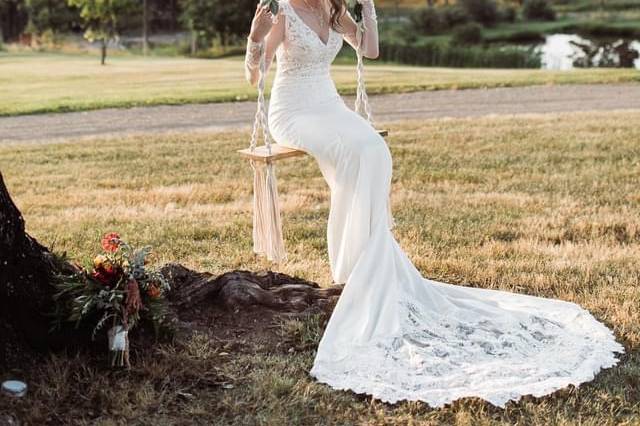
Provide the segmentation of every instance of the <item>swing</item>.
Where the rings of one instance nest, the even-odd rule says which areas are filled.
[[[268,128],[266,107],[264,94],[266,67],[266,56],[264,48],[260,54],[257,106],[249,148],[242,149],[237,151],[242,156],[249,159],[250,165],[254,171],[253,194],[253,252],[259,255],[263,255],[269,260],[275,263],[281,263],[287,259],[282,233],[282,229],[275,171],[275,163],[280,160],[304,156],[306,152],[296,149],[272,143]],[[365,86],[362,44],[364,25],[359,10],[355,9],[355,17],[358,25],[356,34],[357,46],[356,52],[357,60],[357,85],[355,107],[355,111],[365,117],[372,124],[372,117]],[[257,141],[261,129],[264,145],[257,147]],[[273,0],[262,0],[270,3],[273,12],[274,2],[277,14],[277,2]],[[388,135],[388,130],[378,130],[379,134],[383,137]]]

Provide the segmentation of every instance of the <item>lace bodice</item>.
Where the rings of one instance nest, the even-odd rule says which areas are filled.
[[[323,79],[329,78],[329,72],[330,66],[343,44],[343,39],[341,34],[330,27],[326,43],[321,40],[319,35],[306,24],[290,4],[288,0],[280,1],[281,13],[285,20],[285,38],[276,51],[277,70],[276,75],[276,84],[294,80]]]

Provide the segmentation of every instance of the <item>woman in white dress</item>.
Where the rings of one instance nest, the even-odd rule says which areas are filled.
[[[268,112],[269,130],[278,144],[303,150],[315,158],[331,192],[331,204],[326,237],[333,281],[346,284],[319,345],[310,375],[336,389],[347,389],[393,403],[402,400],[422,400],[435,408],[463,397],[480,397],[500,407],[525,395],[541,396],[572,384],[576,385],[591,380],[599,370],[617,364],[615,353],[624,352],[611,331],[580,306],[568,302],[500,291],[451,285],[423,278],[396,242],[392,231],[393,223],[388,204],[392,170],[392,158],[385,142],[365,119],[347,107],[337,92],[330,75],[330,66],[345,40],[356,46],[356,24],[347,11],[343,0],[280,0],[277,16],[272,16],[267,7],[258,6],[249,36],[245,64],[247,78],[253,85],[257,80],[260,53],[266,52],[267,69],[275,54],[277,66]],[[378,38],[375,8],[372,0],[361,0],[365,27],[362,46],[364,57],[375,58],[378,54]]]

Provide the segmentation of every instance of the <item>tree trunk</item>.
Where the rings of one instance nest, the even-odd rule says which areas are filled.
[[[64,333],[50,334],[52,306],[52,299],[55,289],[52,283],[54,276],[60,273],[70,272],[74,269],[70,264],[57,260],[50,251],[26,233],[23,217],[10,196],[0,171],[0,361],[4,360],[17,350],[20,345],[26,343],[39,350],[62,345],[65,338]]]
[[[101,65],[105,65],[106,61],[107,51],[107,41],[106,39],[102,39],[101,42]]]
[[[196,31],[192,29],[191,32],[191,45],[190,50],[191,56],[195,56],[197,49],[197,43],[198,35]]]
[[[143,55],[146,56],[148,55],[149,45],[149,9],[148,0],[143,0]]]

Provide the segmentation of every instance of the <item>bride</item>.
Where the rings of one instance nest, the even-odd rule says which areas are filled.
[[[500,407],[525,395],[543,396],[561,388],[591,380],[599,370],[617,364],[615,353],[624,351],[610,330],[585,310],[573,303],[501,291],[452,285],[423,278],[397,243],[392,232],[393,222],[388,203],[392,170],[392,159],[386,143],[365,119],[347,107],[337,92],[330,75],[330,66],[345,40],[356,47],[356,24],[346,9],[344,0],[280,0],[278,13],[273,17],[267,6],[258,5],[249,34],[245,63],[246,77],[253,85],[258,80],[260,55],[265,52],[267,69],[275,54],[277,67],[268,113],[269,129],[277,143],[305,151],[315,158],[331,192],[327,239],[331,271],[334,281],[345,285],[320,342],[310,375],[334,388],[369,394],[383,401],[421,400],[436,408],[463,397],[480,397]],[[363,55],[374,59],[378,54],[378,37],[375,7],[372,0],[361,0],[365,29],[362,44]]]

